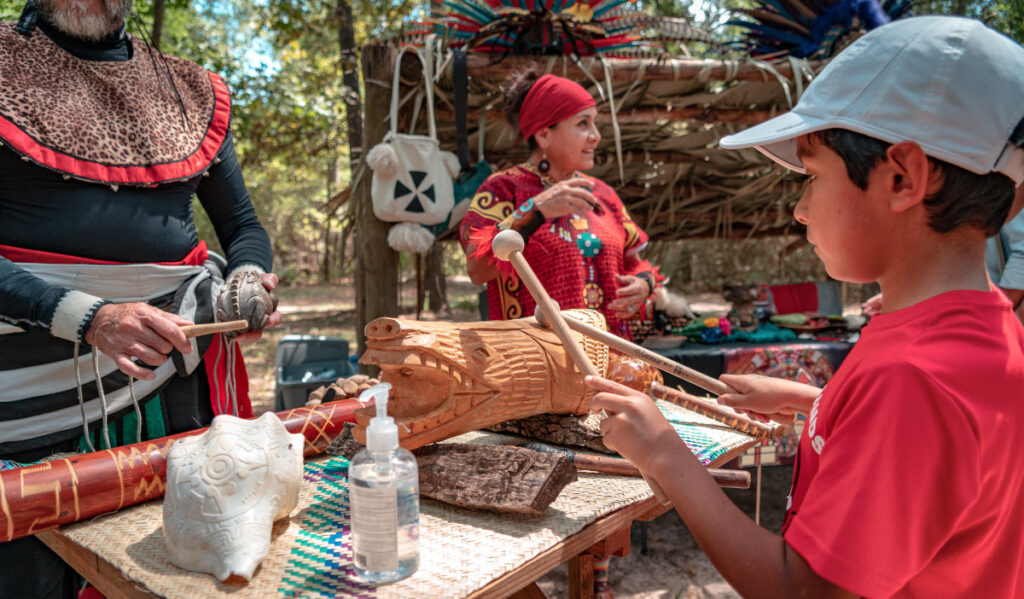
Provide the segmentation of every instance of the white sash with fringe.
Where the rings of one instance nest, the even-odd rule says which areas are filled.
[[[145,264],[111,265],[77,264],[42,264],[16,263],[20,267],[50,283],[74,289],[115,302],[146,302],[177,292],[183,284],[189,285],[177,313],[184,318],[194,320],[198,304],[197,287],[203,281],[213,278],[210,291],[213,301],[223,282],[221,271],[223,260],[213,254],[202,266]],[[34,397],[76,389],[79,379],[82,385],[95,383],[97,370],[101,378],[117,370],[115,362],[101,352],[97,352],[94,369],[93,355],[85,354],[78,357],[78,372],[76,377],[74,355],[65,360],[5,371],[0,389],[0,402],[22,401]],[[0,421],[0,440],[11,442],[25,440],[81,426],[83,418],[83,406],[74,405],[60,410],[8,421]],[[100,396],[84,403],[84,418],[89,423],[103,419],[109,414],[132,405],[132,390],[127,386],[105,394],[105,407]],[[133,382],[134,394],[139,399],[155,391],[176,373],[174,364],[168,360],[153,371],[156,376],[153,380]],[[193,352],[183,356],[187,371],[192,372],[202,360],[193,338]],[[0,335],[21,332],[19,327],[0,323]]]

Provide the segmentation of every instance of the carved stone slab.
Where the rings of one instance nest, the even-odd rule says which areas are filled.
[[[498,445],[446,443],[419,448],[415,453],[420,467],[420,495],[462,507],[505,512],[514,512],[541,515],[566,485],[577,480],[577,469],[566,456],[539,452],[514,446]]]

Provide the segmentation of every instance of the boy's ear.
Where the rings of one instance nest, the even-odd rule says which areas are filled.
[[[901,212],[919,204],[927,197],[931,196],[941,188],[942,182],[941,171],[931,162],[917,143],[908,141],[894,144],[886,150],[887,160],[876,166],[890,198],[890,208],[895,212]]]

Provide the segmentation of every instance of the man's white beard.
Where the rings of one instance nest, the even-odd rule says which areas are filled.
[[[70,36],[87,40],[100,40],[118,29],[131,8],[132,0],[103,0],[105,11],[92,11],[89,3],[78,0],[68,0],[65,7],[61,9],[57,7],[55,0],[35,0],[36,4],[47,18],[60,30]]]

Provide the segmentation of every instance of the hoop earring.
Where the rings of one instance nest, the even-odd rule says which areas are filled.
[[[550,164],[546,158],[546,154],[544,154],[542,158],[539,162],[537,166],[538,171],[543,174],[547,174],[550,169]]]

